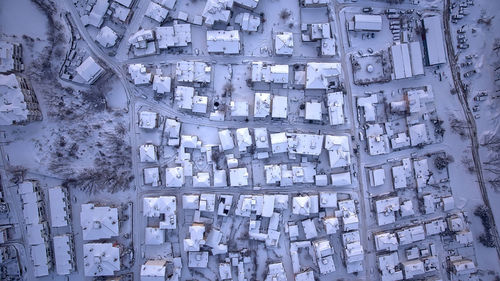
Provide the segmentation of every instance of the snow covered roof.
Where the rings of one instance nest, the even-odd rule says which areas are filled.
[[[29,109],[28,105],[29,99],[28,101],[23,93],[22,85],[14,73],[9,75],[0,75],[0,98],[2,101],[0,104],[0,125],[4,125],[21,124],[25,122],[30,121],[30,119],[33,114],[32,110]]]
[[[69,219],[68,212],[67,214],[68,208],[68,196],[67,189],[62,187],[53,187],[48,190],[49,198],[50,215],[51,227],[63,227],[68,225]]]
[[[185,181],[184,174],[184,168],[182,167],[174,167],[172,168],[166,168],[165,174],[166,178],[165,186],[169,187],[181,187],[183,186]]]
[[[294,133],[290,134],[290,138],[288,138],[288,149],[289,153],[293,153],[307,155],[312,155],[316,156],[320,155],[322,150],[324,137],[323,135],[307,134],[299,134]]]
[[[71,244],[72,244],[71,238],[69,234],[64,234],[62,235],[54,236],[53,240],[54,254],[55,263],[56,271],[58,275],[67,275],[71,273],[74,269],[74,263],[73,252]]]
[[[159,118],[159,114],[157,112],[145,111],[140,111],[139,114],[139,126],[140,128],[149,129],[153,129],[158,127]]]
[[[288,280],[282,263],[278,262],[279,263],[272,263],[268,265],[268,271],[266,277],[264,281],[286,281]]]
[[[379,233],[374,235],[375,244],[377,252],[378,251],[394,251],[398,249],[399,244],[395,233],[383,232],[384,233]]]
[[[121,269],[120,262],[120,249],[116,246],[111,243],[88,243],[83,245],[84,264],[84,268],[85,276],[89,277],[100,276],[114,276],[116,271],[118,271]]]
[[[141,64],[130,64],[128,68],[129,73],[135,85],[140,85],[149,84],[151,81],[152,75],[149,71],[148,73],[145,66]]]
[[[417,275],[419,275],[425,273],[424,264],[421,260],[416,259],[416,260],[407,261],[402,263],[404,271],[404,274],[406,279],[410,279]]]
[[[305,195],[301,195],[303,196],[297,196],[293,197],[292,202],[292,213],[296,215],[301,215],[308,216],[311,214],[317,213],[319,208],[318,201],[318,197],[317,195],[311,196]]]
[[[182,24],[174,23],[173,26],[168,26],[156,27],[155,31],[159,49],[166,49],[172,47],[181,47],[188,46],[188,44],[192,42],[191,25],[189,24]]]
[[[253,144],[251,134],[250,136],[249,129],[247,128],[238,128],[240,129],[236,129],[236,136],[238,147],[240,152],[244,152],[248,150],[246,149]]]
[[[270,93],[255,93],[254,106],[254,117],[260,118],[264,118],[268,116],[270,114],[271,106],[271,97]]]
[[[188,267],[191,268],[206,268],[208,264],[208,259],[209,253],[207,252],[198,252],[190,251],[192,252],[188,252]]]
[[[245,31],[257,31],[261,23],[261,21],[260,17],[253,15],[249,13],[245,12],[246,13],[239,13],[235,18],[235,23],[239,24],[242,30]]]
[[[446,62],[446,57],[445,44],[442,27],[441,21],[441,17],[437,16],[431,16],[423,19],[423,23],[425,30],[425,41],[427,53],[428,61],[430,65],[442,64]]]
[[[385,180],[385,170],[382,168],[373,168],[375,169],[370,169],[369,172],[370,184],[373,186],[379,186],[384,184]]]
[[[320,192],[320,201],[319,203],[321,208],[337,208],[337,193],[335,192]]]
[[[230,102],[231,116],[236,117],[247,117],[249,114],[249,106],[247,102],[245,101],[232,101]]]
[[[223,150],[229,150],[234,148],[234,143],[232,133],[227,129],[219,131],[219,138],[221,143],[222,149]]]
[[[204,224],[202,224],[194,223],[193,225],[189,226],[189,238],[187,238],[183,240],[184,250],[187,251],[198,251],[200,250],[200,246],[204,245],[206,241],[205,240],[204,235],[205,237],[205,229],[206,231]]]
[[[211,68],[208,64],[203,62],[187,61],[178,61],[176,64],[176,73],[177,81],[182,82],[192,82],[209,83],[211,79]]]
[[[146,185],[150,185],[154,187],[159,186],[160,181],[159,168],[157,167],[152,167],[148,168],[144,168],[143,172],[144,176],[144,184]]]
[[[306,102],[305,105],[305,119],[307,120],[320,121],[322,120],[322,105],[320,102],[314,101],[310,101],[312,102]]]
[[[237,54],[239,54],[241,46],[240,43],[240,38],[239,31],[235,30],[228,31],[218,30],[207,30],[207,49],[209,53]]]
[[[288,116],[288,97],[284,96],[274,95],[272,101],[272,118],[281,118],[286,119]]]
[[[426,126],[425,123],[421,123],[409,127],[409,132],[411,144],[412,146],[416,146],[420,144],[425,144],[429,142],[429,139]]]
[[[224,170],[215,170],[214,173],[214,182],[213,186],[216,187],[226,187],[227,185],[227,180],[226,171]]]
[[[248,168],[235,168],[229,170],[230,174],[230,186],[246,186],[248,185],[248,181],[249,175],[247,169]]]
[[[315,281],[314,274],[315,273],[311,270],[309,270],[304,272],[296,274],[295,277],[295,281]]]
[[[278,55],[292,55],[293,51],[294,44],[293,39],[293,33],[289,32],[281,32],[277,34],[276,34],[274,43],[275,53]]]
[[[143,210],[144,216],[149,217],[159,217],[164,214],[165,220],[160,222],[160,229],[176,229],[176,196],[161,196],[159,197],[147,197],[143,198]]]
[[[93,58],[89,56],[83,61],[81,65],[76,68],[75,70],[80,77],[88,84],[92,84],[104,73],[104,69],[98,64],[97,64]]]
[[[350,172],[345,172],[341,173],[331,174],[332,185],[335,186],[344,186],[351,185],[351,176]]]
[[[193,97],[193,100],[192,111],[196,113],[205,113],[207,112],[208,102],[208,97],[206,96],[199,96],[197,95]]]
[[[381,273],[381,277],[382,281],[388,281],[403,280],[403,272],[398,269],[399,263],[400,263],[398,253],[396,252],[392,252],[385,255],[378,256],[378,263],[379,269]]]
[[[264,63],[260,61],[256,62],[252,62],[252,82],[280,83],[284,83],[284,84],[288,83],[289,73],[289,65],[264,65]]]
[[[425,239],[425,234],[424,227],[421,225],[418,225],[414,226],[403,229],[396,231],[396,232],[400,245],[406,245],[410,244],[414,242],[420,241]]]
[[[270,134],[271,143],[272,151],[273,154],[287,152],[288,150],[288,141],[287,136],[285,132],[280,132],[282,133],[276,133]]]
[[[354,26],[355,30],[360,31],[364,30],[365,31],[381,31],[382,29],[382,19],[381,15],[358,14],[354,16]]]
[[[93,203],[81,204],[81,210],[80,217],[82,230],[83,240],[95,240],[109,238],[114,237],[119,235],[118,209],[113,207],[105,206],[97,206]]]
[[[164,243],[165,241],[165,230],[157,227],[146,227],[145,230],[145,244],[148,245],[160,245]]]
[[[193,106],[194,89],[193,87],[181,86],[177,86],[175,90],[175,102],[176,100],[178,104],[178,108],[191,110]]]
[[[210,187],[210,177],[208,172],[199,172],[194,176],[193,177],[193,187]]]
[[[151,144],[143,144],[145,145],[141,145],[139,149],[140,159],[141,162],[156,162],[158,159],[157,152],[157,148],[155,145]]]
[[[335,81],[342,72],[340,63],[318,63],[313,62],[307,63],[306,70],[306,83],[305,85],[306,89],[326,89],[330,88],[330,84]]]
[[[19,43],[13,43],[2,41],[0,41],[0,73],[7,73],[11,71],[20,71],[24,69],[22,54],[22,45]]]
[[[331,169],[332,168],[349,166],[351,162],[350,157],[349,136],[340,136],[326,135],[325,140],[325,148],[328,152],[329,160]]]
[[[265,149],[269,148],[269,139],[268,135],[267,128],[263,127],[264,128],[254,128],[254,136],[255,140],[256,148],[261,149]]]
[[[236,4],[244,7],[251,10],[257,7],[259,0],[234,0],[234,4]]]
[[[153,86],[152,86],[154,91],[159,94],[170,93],[171,89],[171,78],[167,76],[155,75],[154,74],[153,82]]]
[[[161,24],[166,18],[168,14],[169,10],[164,7],[156,3],[151,1],[149,4],[147,9],[144,15],[156,21]]]
[[[87,15],[83,15],[81,18],[83,24],[86,25],[91,25],[98,28],[101,26],[104,20],[104,17],[108,9],[109,5],[109,4],[108,0],[98,0],[96,1],[95,1],[89,14]]]
[[[32,261],[34,266],[33,271],[35,277],[39,277],[46,276],[49,274],[49,270],[51,267],[51,262],[49,258],[50,256],[50,251],[47,246],[46,244],[39,244],[37,245],[31,245],[30,248],[30,252]]]
[[[344,105],[344,96],[342,92],[333,92],[327,94],[327,100],[329,119],[330,125],[337,125],[344,124],[345,121],[343,105]]]
[[[142,281],[164,281],[166,276],[166,265],[167,261],[165,260],[148,260],[145,264],[141,266],[140,279]]]
[[[225,23],[229,21],[230,16],[233,5],[233,0],[207,0],[202,15],[205,20],[205,24],[212,25],[217,22],[221,22]]]
[[[115,46],[118,36],[114,30],[107,26],[103,26],[100,30],[95,39],[100,45],[106,48]]]

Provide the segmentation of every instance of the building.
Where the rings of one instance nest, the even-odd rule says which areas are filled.
[[[288,97],[284,96],[274,95],[272,101],[272,118],[279,118],[286,119],[288,116]]]
[[[143,162],[152,163],[157,161],[158,159],[158,157],[157,146],[156,146],[152,144],[145,144],[140,146],[139,151],[140,161]]]
[[[403,272],[399,268],[399,257],[397,252],[392,252],[385,255],[378,256],[378,264],[379,270],[381,274],[381,281],[390,281],[403,280]]]
[[[230,20],[231,10],[233,6],[233,0],[208,0],[205,5],[202,15],[205,21],[206,25],[210,26],[217,22],[227,23]]]
[[[184,185],[185,181],[184,168],[182,167],[175,167],[171,168],[166,168],[165,173],[166,180],[164,184],[168,187],[181,187]]]
[[[92,203],[81,204],[81,211],[80,216],[82,231],[83,240],[94,240],[105,239],[118,236],[119,234],[119,230],[118,209],[113,207],[105,206],[98,206]]]
[[[0,41],[0,73],[8,74],[12,72],[20,72],[24,70],[23,58],[22,45],[18,43],[11,43],[3,41]]]
[[[67,226],[70,222],[69,207],[70,207],[69,196],[67,189],[62,187],[55,187],[48,190],[49,199],[50,215],[51,227],[63,227]]]
[[[322,111],[322,105],[320,102],[314,101],[310,101],[312,102],[306,102],[305,105],[305,120],[317,121],[321,121],[323,112]]]
[[[209,53],[228,54],[239,54],[241,48],[239,31],[235,30],[230,31],[214,30],[208,30],[206,40],[207,38],[207,49]]]
[[[263,118],[268,117],[271,111],[271,97],[270,93],[255,93],[254,106],[254,117],[261,118]]]
[[[95,41],[99,43],[102,47],[107,48],[109,48],[115,46],[118,36],[116,32],[109,27],[105,26],[101,28],[99,32],[96,36]]]
[[[161,24],[166,18],[168,14],[169,10],[162,6],[156,3],[151,1],[144,15],[149,18],[152,19]]]
[[[294,44],[293,39],[293,33],[289,32],[280,32],[275,35],[274,46],[275,51],[276,55],[292,55],[293,53]]]
[[[143,198],[143,213],[145,217],[161,218],[164,220],[160,220],[159,228],[163,230],[164,229],[176,229],[177,224],[176,221],[176,196],[161,196],[159,197],[147,197]]]
[[[120,262],[120,248],[112,243],[88,243],[83,245],[84,268],[84,272],[85,276],[89,277],[104,276],[114,276],[116,272],[121,269]]]
[[[0,105],[0,125],[21,125],[26,124],[32,121],[38,121],[42,120],[42,115],[37,98],[31,85],[25,78],[13,74],[7,75],[0,75],[0,97],[3,102]]]
[[[243,31],[253,32],[257,31],[261,23],[261,18],[255,15],[250,14],[250,13],[245,12],[243,13],[239,13],[235,18],[235,23],[238,24]]]
[[[249,115],[249,104],[245,101],[232,101],[231,100],[230,105],[231,116],[236,117],[248,117]]]
[[[139,128],[146,129],[153,129],[158,127],[159,123],[159,114],[156,112],[146,111],[143,111],[139,112]]]
[[[180,24],[174,22],[173,26],[168,26],[156,27],[155,31],[156,37],[157,42],[160,49],[167,49],[173,47],[184,47],[188,46],[188,44],[192,42],[191,25],[189,24]]]
[[[445,44],[442,27],[441,21],[441,17],[437,16],[432,16],[423,18],[423,26],[425,30],[423,35],[425,44],[425,50],[427,54],[427,61],[429,65],[434,65],[439,64],[446,63],[446,57]]]
[[[159,186],[161,183],[159,171],[159,168],[157,167],[152,167],[150,168],[144,168],[143,171],[143,176],[144,184],[146,185],[150,185],[154,187]]]
[[[135,85],[143,85],[150,84],[152,79],[152,75],[149,71],[148,73],[145,66],[141,64],[130,64],[128,68],[129,73],[131,76],[132,80]]]
[[[347,136],[340,136],[326,135],[325,140],[325,148],[328,152],[329,163],[331,168],[345,167],[351,164],[350,154],[349,137]]]
[[[256,8],[259,2],[259,0],[234,0],[234,4],[244,7],[244,8],[252,10]]]
[[[354,30],[357,31],[381,31],[382,29],[382,19],[381,15],[358,14],[354,16]]]
[[[141,266],[140,280],[143,281],[165,281],[166,275],[166,266],[167,262],[168,261],[159,259],[157,260],[147,260],[145,264]]]
[[[378,251],[395,251],[397,250],[399,246],[399,242],[398,241],[395,233],[385,232],[381,232],[383,233],[374,234],[374,239],[377,252]]]
[[[397,79],[409,78],[415,76],[424,74],[423,59],[421,51],[419,42],[412,42],[410,43],[404,43],[392,45],[390,49],[394,74],[394,78]]]
[[[248,181],[249,175],[247,169],[248,168],[233,168],[235,169],[230,169],[229,172],[230,186],[246,186],[248,185]]]
[[[73,245],[73,241],[72,237],[68,234],[61,235],[53,237],[54,254],[56,274],[61,275],[67,275],[74,271],[75,267],[74,254]]]
[[[345,120],[343,105],[344,105],[344,97],[343,92],[332,92],[327,94],[327,101],[329,121],[332,126],[344,124]]]
[[[185,82],[210,83],[211,79],[211,66],[203,62],[187,61],[178,61],[176,64],[176,68],[175,72],[177,81],[181,82]]]
[[[337,87],[339,84],[339,77],[341,74],[341,63],[319,63],[311,62],[306,64],[306,78],[305,89],[328,89]]]
[[[289,65],[266,65],[262,62],[252,62],[252,71],[251,82],[255,82],[274,83],[287,84],[289,80]]]
[[[91,57],[90,56],[82,62],[82,64],[75,69],[76,73],[83,79],[83,82],[89,84],[93,84],[100,76],[104,74],[104,70],[97,62],[96,64],[95,60]]]
[[[175,90],[175,94],[174,98],[177,103],[178,108],[182,109],[191,110],[192,110],[193,106],[193,99],[195,92],[193,87],[181,86],[177,86]]]
[[[86,26],[91,25],[97,28],[100,28],[104,20],[104,17],[109,8],[109,4],[108,0],[96,0],[92,6],[91,5],[90,11],[88,14],[84,14],[81,18],[82,23]],[[89,8],[88,6],[87,9]]]
[[[152,84],[153,89],[156,93],[161,94],[170,93],[171,91],[171,78],[167,76],[155,75],[154,74],[153,82],[153,86]]]

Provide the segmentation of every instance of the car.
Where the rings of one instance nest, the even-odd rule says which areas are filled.
[[[361,10],[365,13],[369,13],[373,11],[373,8],[371,7],[365,7]]]
[[[461,49],[465,49],[469,48],[469,44],[462,44],[462,43],[458,45],[458,48]]]
[[[466,37],[466,35],[462,34],[460,34],[456,37],[459,39],[465,39]]]
[[[368,48],[367,51],[368,53],[372,54],[373,53],[373,49],[372,48]]]

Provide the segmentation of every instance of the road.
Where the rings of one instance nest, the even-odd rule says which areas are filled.
[[[479,142],[477,136],[477,128],[475,120],[469,106],[466,93],[467,92],[461,79],[459,68],[457,61],[457,57],[454,50],[450,25],[450,15],[451,5],[450,0],[445,0],[445,5],[443,17],[443,20],[448,58],[455,88],[468,125],[468,134],[470,138],[472,157],[476,171],[477,179],[483,201],[488,208],[491,227],[491,233],[493,237],[496,250],[499,260],[500,258],[500,237],[495,222],[484,178],[479,152]]]

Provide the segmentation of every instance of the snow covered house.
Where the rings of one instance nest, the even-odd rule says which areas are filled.
[[[114,237],[119,235],[119,230],[118,209],[113,207],[105,206],[98,206],[92,203],[81,204],[80,222],[81,220],[82,234],[84,240],[96,240],[109,238]]]
[[[15,74],[5,75],[0,75],[0,97],[3,101],[0,105],[0,125],[9,125],[26,124],[32,121],[37,121],[42,120],[42,114],[39,105],[38,100],[32,87],[28,80],[20,76],[16,76]]]
[[[239,31],[235,30],[230,31],[214,30],[208,30],[206,40],[207,38],[207,49],[209,53],[215,53],[227,55],[230,54],[239,54],[241,48]]]
[[[84,271],[85,276],[89,277],[104,276],[114,276],[116,272],[121,269],[120,258],[120,248],[112,243],[88,243],[83,245]]]
[[[76,73],[82,78],[85,83],[89,84],[93,84],[100,76],[104,74],[104,69],[90,56],[89,55],[82,63],[82,64],[75,69]]]

